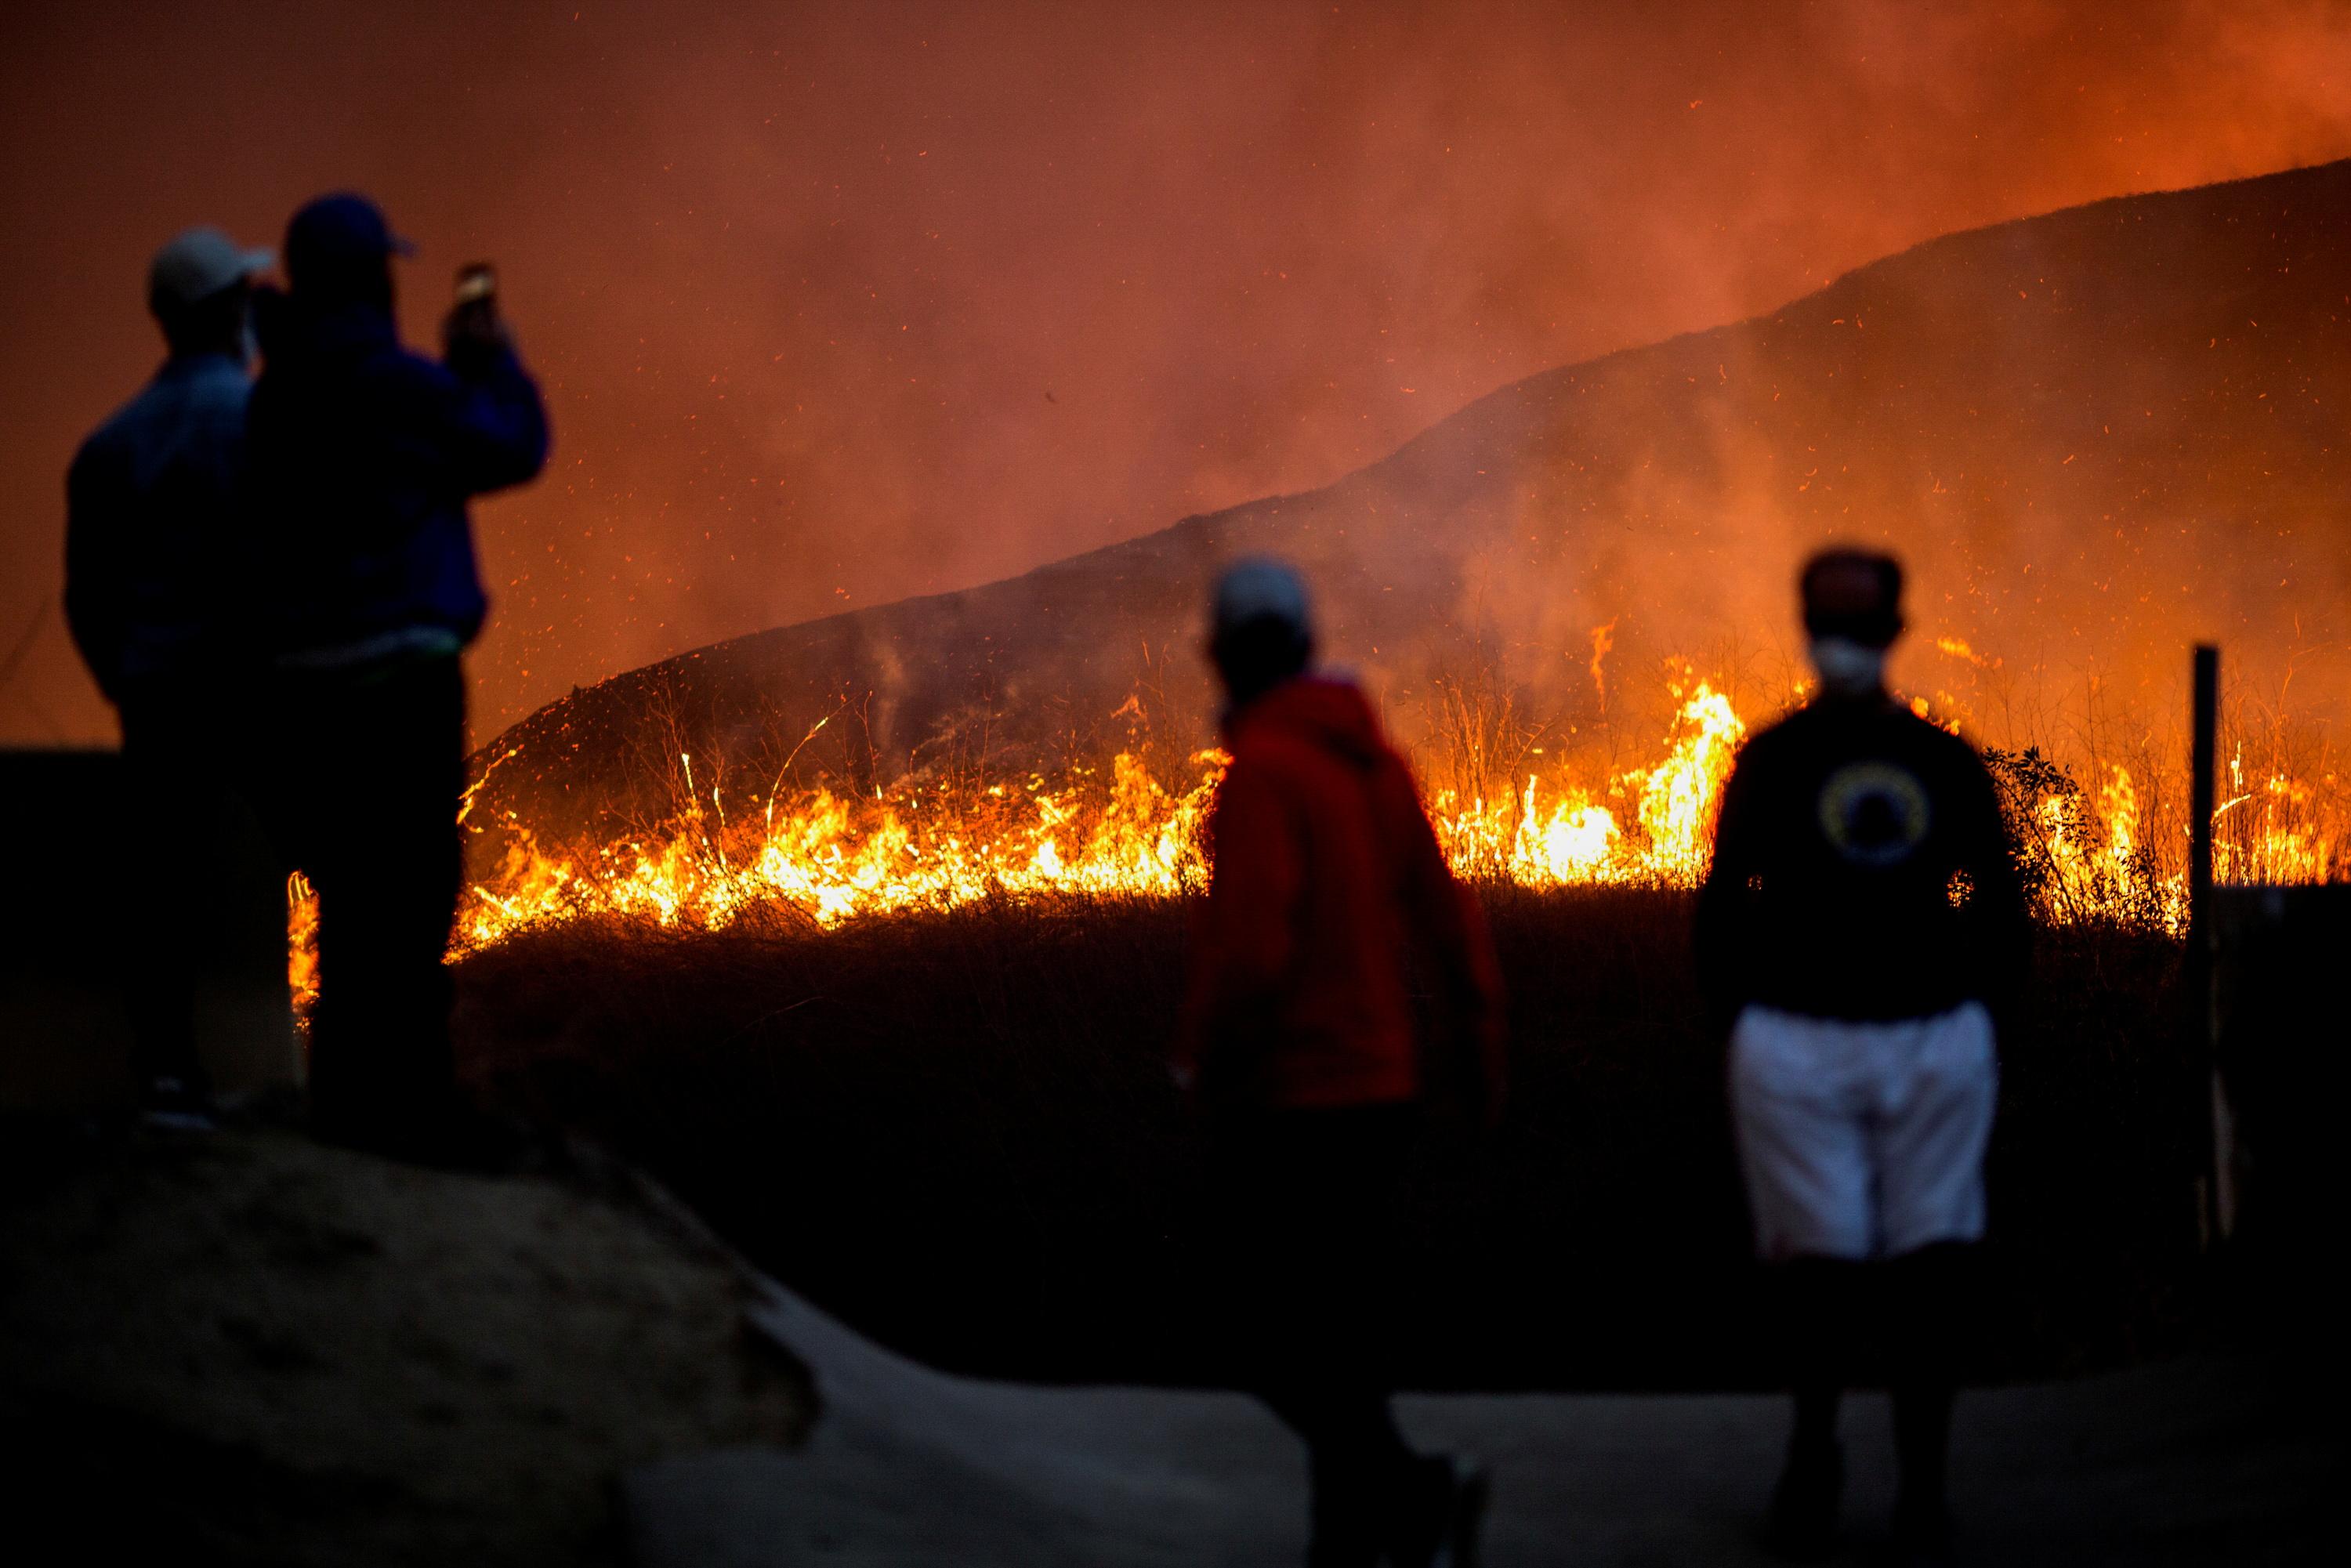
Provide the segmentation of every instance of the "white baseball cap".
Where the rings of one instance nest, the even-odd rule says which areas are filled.
[[[267,249],[244,249],[218,228],[201,225],[180,233],[157,252],[151,265],[149,285],[151,302],[188,307],[214,295],[274,265],[275,256]]]

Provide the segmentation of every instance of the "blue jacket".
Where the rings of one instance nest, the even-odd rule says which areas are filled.
[[[265,653],[277,657],[355,644],[413,628],[444,628],[465,643],[477,633],[486,611],[465,505],[470,497],[525,482],[541,471],[549,449],[548,425],[537,386],[510,351],[479,352],[444,366],[402,349],[387,308],[356,301],[319,311],[298,298],[266,297],[257,319],[266,362],[254,391],[248,423],[249,458],[258,516],[257,574],[265,589],[256,623]]]
[[[225,353],[171,358],[145,389],[84,441],[68,471],[65,609],[74,640],[106,695],[116,703],[170,681],[203,679],[227,657],[225,632],[241,621],[234,601],[252,519],[242,473],[250,381],[242,364]]]

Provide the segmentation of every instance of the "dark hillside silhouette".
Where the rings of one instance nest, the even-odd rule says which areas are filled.
[[[514,754],[482,791],[476,822],[517,815],[559,838],[614,817],[664,815],[664,768],[684,749],[704,768],[737,763],[756,791],[821,717],[837,717],[793,758],[792,778],[871,790],[913,768],[983,763],[1004,778],[1103,756],[1144,733],[1164,758],[1207,741],[1212,703],[1196,618],[1209,573],[1236,550],[1279,550],[1313,575],[1333,658],[1360,671],[1408,744],[1428,712],[1432,685],[1481,667],[1548,717],[1589,731],[1603,701],[1587,670],[1593,627],[1616,622],[1607,696],[1623,722],[1662,696],[1661,660],[1679,653],[1771,692],[1792,643],[1786,584],[1803,550],[1832,535],[1886,544],[1915,567],[1918,632],[1896,677],[1919,691],[1959,681],[1994,740],[2015,710],[2092,674],[2167,711],[2181,646],[2194,636],[2226,639],[2248,674],[2351,638],[2351,462],[2344,430],[2351,396],[2351,162],[2224,184],[2111,201],[1940,239],[1861,269],[1773,314],[1545,373],[1495,392],[1376,464],[1320,490],[1254,502],[992,584],[744,636],[603,681],[517,724],[475,760]],[[2340,660],[2300,674],[2297,700],[2326,709],[2346,691]],[[1935,641],[1957,637],[2002,662],[2001,674],[1961,667]]]

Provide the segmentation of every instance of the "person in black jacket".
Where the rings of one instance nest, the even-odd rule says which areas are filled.
[[[320,900],[319,998],[312,1021],[310,1095],[314,1132],[329,1140],[428,1160],[449,1154],[452,1130],[465,1124],[455,1098],[444,954],[463,876],[459,806],[465,751],[465,685],[459,657],[486,613],[465,505],[471,497],[528,481],[546,462],[549,429],[538,392],[487,298],[452,310],[440,363],[405,350],[396,336],[391,258],[408,250],[365,197],[335,193],[308,203],[291,220],[283,249],[291,293],[263,296],[257,322],[266,361],[248,408],[247,452],[259,530],[255,638],[274,673],[283,785],[272,813],[283,852],[308,875]]]
[[[1900,1479],[1896,1542],[1918,1561],[1934,1561],[1949,1543],[1944,1478],[1967,1260],[1986,1223],[1982,1165],[1996,1099],[1995,1019],[2006,1012],[2022,978],[2030,931],[2011,843],[1991,778],[1970,745],[1908,712],[1884,687],[1885,653],[1901,631],[1901,567],[1887,556],[1838,549],[1813,557],[1801,577],[1804,622],[1821,685],[1815,699],[1745,746],[1722,798],[1714,855],[1698,907],[1697,949],[1702,987],[1730,1037],[1729,1091],[1760,1256],[1782,1269],[1796,1421],[1786,1468],[1774,1497],[1767,1540],[1788,1556],[1819,1555],[1833,1548],[1844,1472],[1835,1426],[1848,1343],[1863,1300],[1886,1300]]]

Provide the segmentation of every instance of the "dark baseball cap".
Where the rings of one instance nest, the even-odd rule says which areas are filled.
[[[392,232],[381,209],[364,195],[339,192],[316,198],[299,209],[289,223],[283,249],[287,274],[298,288],[306,277],[326,277],[380,263],[386,256],[413,256],[414,246]]]

